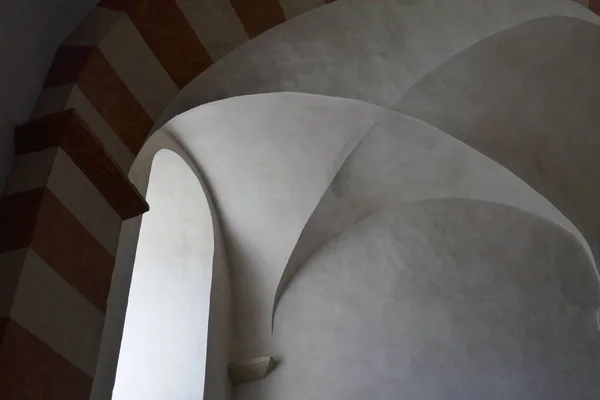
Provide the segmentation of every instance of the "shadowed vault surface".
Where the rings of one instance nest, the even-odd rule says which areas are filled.
[[[592,399],[597,394],[600,350],[594,318],[598,289],[588,258],[579,243],[561,229],[536,216],[503,205],[466,199],[438,199],[417,201],[393,208],[384,208],[370,215],[321,248],[305,266],[284,297],[276,321],[275,346],[286,353],[286,366],[261,386],[244,389],[245,398],[268,393],[268,398],[317,399],[319,393],[330,393],[333,398],[367,399],[375,393],[378,399],[417,399],[538,398],[561,399],[571,398]]]
[[[406,93],[402,100],[395,108],[427,121],[510,169],[560,209],[581,231],[588,240],[596,257],[600,256],[600,210],[598,206],[600,198],[600,160],[597,155],[600,147],[600,137],[597,132],[600,121],[597,105],[600,101],[600,76],[597,72],[600,67],[600,54],[588,50],[600,46],[600,29],[594,25],[571,18],[549,18],[529,22],[485,39],[432,71]]]

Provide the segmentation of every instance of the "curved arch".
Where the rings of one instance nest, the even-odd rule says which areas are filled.
[[[167,132],[185,146],[202,172],[219,207],[218,211],[223,221],[237,280],[236,295],[243,299],[238,323],[241,352],[259,352],[266,347],[278,298],[282,293],[291,271],[299,248],[305,248],[307,238],[315,239],[319,222],[331,222],[333,210],[342,212],[349,205],[362,205],[349,214],[359,216],[382,205],[435,196],[477,198],[515,206],[556,222],[579,239],[584,247],[589,247],[572,223],[544,198],[502,166],[427,123],[406,115],[358,101],[298,93],[279,93],[236,97],[200,106],[171,120],[161,131]],[[351,176],[359,177],[360,182],[372,182],[367,190],[348,183]],[[349,197],[341,200],[331,193],[338,195],[345,190]],[[347,186],[340,188],[338,176]],[[351,217],[342,214],[341,221]]]
[[[282,269],[296,241],[303,225],[349,152],[386,110],[379,107],[351,100],[304,94],[284,93],[236,97],[200,106],[171,120],[161,131],[167,132],[187,148],[190,155],[201,170],[217,206],[217,211],[222,221],[232,267],[237,302],[236,321],[238,358],[251,357],[266,350],[271,331],[270,318],[273,295]]]
[[[112,398],[116,400],[138,397],[201,397],[204,392],[210,298],[214,252],[214,240],[210,211],[202,188],[192,171],[184,160],[172,151],[162,149],[153,156],[146,198],[152,209],[143,216],[137,247],[115,382]]]
[[[197,105],[233,96],[284,91],[301,92],[360,100],[385,107],[392,107],[412,85],[428,72],[482,39],[531,20],[552,15],[564,15],[599,24],[598,17],[573,2],[540,0],[524,2],[513,0],[501,2],[490,0],[483,1],[463,0],[453,2],[452,7],[443,1],[400,3],[394,0],[383,0],[365,3],[361,0],[341,0],[333,4],[313,11],[274,28],[259,37],[248,42],[213,65],[187,85],[172,101],[155,124],[159,127],[172,117]],[[312,28],[319,25],[323,30]]]
[[[418,119],[359,101],[298,93],[273,93],[232,98],[200,106],[173,119],[161,130],[170,134],[186,147],[203,174],[219,208],[236,274],[236,296],[242,299],[238,319],[240,352],[257,353],[267,349],[275,307],[290,274],[300,263],[294,263],[299,248],[310,248],[308,238],[317,241],[320,223],[331,223],[336,211],[342,223],[382,206],[431,197],[459,197],[476,198],[514,206],[555,222],[578,238],[584,247],[589,247],[574,225],[550,203],[507,169],[436,128]],[[359,184],[369,182],[367,189]]]
[[[148,141],[138,156],[128,176],[141,193],[153,195],[157,208],[157,214],[148,214],[154,222],[160,222],[163,231],[157,232],[153,229],[144,229],[144,220],[147,216],[135,218],[124,222],[122,229],[108,304],[107,313],[94,385],[92,391],[92,399],[110,398],[115,380],[117,362],[126,320],[125,316],[129,295],[139,295],[143,289],[138,285],[135,292],[130,293],[134,265],[141,261],[151,262],[162,257],[157,252],[161,247],[154,246],[144,253],[152,257],[139,259],[140,238],[162,241],[167,238],[165,229],[176,228],[171,234],[172,246],[179,246],[200,234],[204,239],[197,245],[188,242],[185,249],[179,248],[189,255],[189,260],[180,260],[183,264],[182,277],[190,273],[197,265],[186,271],[186,266],[197,255],[201,256],[211,272],[200,277],[205,289],[203,294],[206,298],[206,341],[205,358],[206,368],[201,368],[205,373],[205,383],[200,394],[208,398],[222,398],[228,394],[230,384],[225,370],[228,362],[231,330],[231,295],[229,285],[229,274],[218,222],[215,217],[212,204],[198,170],[185,151],[171,136],[160,132]],[[201,219],[199,227],[188,226],[191,230],[182,237],[177,237],[180,227],[170,226],[174,218],[179,218],[179,225],[189,223],[188,216],[170,207],[170,196],[165,197],[164,184],[187,193],[182,199],[186,199],[189,208],[194,204],[199,208],[195,214]],[[187,171],[182,174],[188,183],[184,186],[180,186],[183,182],[169,181],[169,172],[163,170],[157,186],[152,190],[152,166],[158,157],[162,159],[159,167]],[[142,299],[133,304],[134,308],[141,309],[144,305]],[[189,202],[189,191],[194,191],[194,203]],[[164,256],[168,256],[171,250],[164,247]],[[130,360],[135,363],[140,360]]]

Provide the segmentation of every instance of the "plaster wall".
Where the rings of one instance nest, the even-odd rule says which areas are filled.
[[[223,221],[234,273],[235,300],[241,305],[236,320],[236,356],[243,358],[268,352],[272,347],[267,311],[271,307],[271,319],[287,284],[306,259],[326,241],[374,210],[414,199],[436,197],[474,198],[508,204],[551,220],[575,236],[590,257],[593,253],[586,241],[595,240],[575,219],[566,219],[579,200],[569,198],[561,171],[580,171],[570,175],[573,183],[588,191],[594,180],[593,158],[586,154],[597,153],[597,145],[587,142],[587,149],[563,153],[570,159],[544,170],[546,187],[530,177],[531,169],[514,168],[517,159],[538,160],[538,148],[512,152],[509,141],[523,131],[517,110],[523,98],[516,90],[505,96],[495,96],[494,78],[484,80],[491,85],[477,95],[498,101],[487,109],[486,121],[475,125],[470,115],[479,108],[476,98],[460,98],[463,78],[474,72],[483,78],[490,66],[482,61],[470,70],[459,59],[474,47],[492,48],[478,52],[478,57],[492,63],[496,36],[508,35],[518,40],[523,25],[557,27],[560,46],[567,56],[547,69],[546,83],[564,77],[568,97],[532,95],[531,107],[542,111],[549,101],[560,105],[547,120],[538,113],[527,117],[545,126],[551,118],[569,120],[571,125],[557,124],[555,130],[562,131],[547,142],[539,135],[531,143],[559,144],[542,157],[553,158],[563,140],[582,124],[591,129],[597,122],[577,120],[593,103],[595,84],[587,84],[592,69],[598,18],[576,3],[568,1],[453,2],[450,8],[446,2],[411,2],[342,0],[294,19],[254,39],[209,68],[182,91],[158,120],[157,125],[197,105],[241,94],[289,90],[358,99],[375,104],[404,111],[402,97],[407,93],[422,100],[409,112],[422,119],[422,126],[408,124],[409,118],[365,111],[331,112],[324,100],[312,100],[319,111],[306,107],[300,118],[288,119],[283,96],[277,105],[264,107],[255,96],[256,107],[237,99],[206,105],[174,119],[164,128],[184,142],[207,178]],[[454,86],[452,115],[471,136],[449,133],[477,149],[508,149],[503,157],[491,157],[497,164],[458,142],[453,144],[429,109],[442,110],[438,100],[427,103],[433,92],[419,93],[420,80],[448,60],[456,60],[452,71],[464,69],[455,82],[439,81],[436,90]],[[537,47],[519,53],[519,58],[494,64],[497,77],[502,74],[509,89],[521,84],[540,68],[539,58],[550,60],[553,53],[541,30],[533,36]],[[341,141],[335,146],[352,148],[339,153],[333,168],[316,173],[321,162],[334,153],[320,153],[322,139]],[[514,111],[504,121],[514,121],[488,137],[498,102]],[[339,119],[349,121],[358,116],[365,125],[350,124],[357,131],[348,142],[333,129]],[[264,144],[259,132],[277,131],[286,139],[277,144]],[[306,179],[298,179],[304,173],[295,162],[302,152],[311,165]],[[319,113],[331,114],[327,122],[317,119],[308,133],[302,126]],[[386,127],[379,131],[392,140],[362,140],[378,133],[371,130],[380,123]],[[433,142],[393,143],[418,136],[424,138],[427,131]],[[552,186],[561,186],[565,197],[544,197]],[[565,117],[576,95],[583,106]],[[344,173],[365,178],[345,186]],[[567,63],[576,59],[577,73],[569,73]],[[294,146],[292,141],[310,137],[310,143]],[[231,103],[228,117],[216,110]],[[331,171],[341,170],[338,178],[332,179]],[[352,157],[368,149],[371,155]],[[318,130],[324,132],[316,138],[310,135]],[[286,147],[298,152],[292,158]],[[527,66],[512,70],[513,63]],[[299,103],[290,108],[305,108]],[[258,117],[272,122],[257,122]]]
[[[214,64],[187,85],[173,100],[155,124],[156,129],[178,114],[195,106],[234,96],[268,92],[295,91],[356,99],[387,107],[395,105],[404,93],[423,76],[453,56],[488,36],[533,19],[551,16],[567,16],[598,24],[600,18],[581,5],[569,0],[506,0],[458,0],[450,2],[443,0],[414,1],[378,0],[368,2],[361,0],[339,0],[290,20],[247,42]]]
[[[600,46],[600,29],[596,26],[573,18],[548,18],[528,22],[485,39],[439,66],[411,88],[394,108],[415,116],[432,124],[503,165],[520,177],[559,208],[578,228],[587,239],[598,261],[600,254],[600,211],[597,206],[600,199],[600,162],[598,155],[600,144],[598,129],[600,118],[596,105],[600,102],[600,77],[596,72],[600,67],[600,56],[590,49]]]
[[[417,399],[420,392],[434,399],[444,396],[443,388],[429,383],[428,378],[451,384],[448,390],[453,398],[481,398],[481,382],[501,386],[507,371],[524,371],[523,379],[511,376],[503,391],[504,398],[552,397],[543,386],[585,398],[597,389],[590,377],[597,373],[597,343],[589,331],[594,322],[597,281],[587,241],[564,214],[569,212],[564,203],[554,201],[554,205],[528,185],[547,195],[545,187],[511,164],[515,159],[483,155],[463,143],[474,145],[457,133],[434,128],[438,121],[426,101],[409,111],[422,121],[369,104],[344,99],[285,93],[229,99],[201,106],[175,118],[155,134],[172,136],[185,150],[204,178],[222,226],[235,296],[235,331],[233,360],[274,353],[285,361],[270,381],[236,389],[240,398],[286,398],[296,393],[307,398],[365,398],[376,386],[381,398],[392,398],[398,391]],[[517,33],[524,22],[561,26],[566,36],[563,46],[573,45],[573,58],[593,49],[597,18],[575,3],[563,1],[456,2],[451,8],[439,1],[402,3],[384,0],[368,3],[352,0],[343,0],[293,20],[244,45],[220,61],[186,87],[157,122],[158,127],[172,117],[199,104],[241,94],[269,91],[293,90],[354,98],[387,107],[403,108],[400,99],[441,64],[498,35]],[[321,254],[328,241],[353,230],[372,214],[430,198],[442,199],[429,211],[435,218],[417,223],[420,241],[431,237],[434,243],[419,243],[423,249],[439,245],[446,254],[438,259],[417,259],[416,265],[453,266],[461,263],[481,265],[481,277],[456,285],[452,296],[475,291],[463,302],[472,304],[505,268],[503,262],[531,277],[525,290],[516,276],[494,302],[476,310],[466,326],[486,325],[469,333],[482,343],[489,327],[500,323],[498,337],[490,342],[508,347],[506,359],[501,351],[471,350],[466,344],[454,354],[449,339],[416,337],[421,328],[391,343],[379,337],[364,348],[383,343],[371,359],[365,354],[343,358],[364,343],[362,337],[340,337],[339,332],[361,332],[364,328],[347,324],[345,304],[349,303],[351,319],[353,296],[377,296],[380,286],[361,287],[321,301],[317,295],[312,309],[275,308],[278,297],[287,302],[286,286],[307,278],[314,253]],[[386,236],[391,227],[379,219],[366,236],[350,240],[350,249],[359,249],[368,238],[390,245],[381,252],[367,250],[363,264],[393,270],[404,264],[397,259],[406,249],[393,250],[397,238]],[[492,106],[483,125],[473,125],[469,110],[474,104],[454,100],[453,116],[480,140],[478,151],[492,145],[503,149],[512,132],[509,125],[489,136],[486,127],[495,124]],[[413,315],[426,315],[413,323],[435,332],[460,331],[460,321],[428,321],[429,316],[454,315],[467,319],[459,304],[450,304],[437,313],[411,305],[422,299],[406,299]],[[362,280],[331,272],[332,278],[312,281],[298,298],[329,290],[355,287]],[[393,326],[403,302],[397,302],[372,330],[374,335],[392,336],[413,318]],[[565,372],[555,359],[533,362],[556,346],[577,372],[575,378],[559,379]],[[490,235],[489,248],[477,249],[454,246],[451,237],[461,238],[459,231],[475,244],[481,235]],[[535,57],[547,55],[541,47],[518,60],[531,68],[513,82],[525,79],[539,67]],[[420,361],[420,354],[395,353],[394,346],[427,350],[426,339],[440,348]],[[573,300],[570,294],[557,299],[549,295],[572,283],[583,297]],[[454,373],[434,365],[442,359],[465,367]],[[305,382],[332,375],[330,369],[341,368],[330,382],[319,382],[312,389]],[[389,364],[394,372],[396,359],[411,361],[395,375],[383,373]],[[506,304],[514,292],[526,310],[520,313]],[[396,221],[404,229],[412,230],[409,216],[400,213],[407,224],[386,213],[384,220]],[[330,265],[339,265],[359,255],[346,256],[336,250]],[[570,262],[587,278],[564,278]],[[547,236],[543,243],[559,252],[550,259],[536,240]],[[312,321],[322,322],[324,334],[304,331]],[[559,334],[545,338],[549,320],[561,327]],[[567,18],[535,19],[552,15],[577,17],[577,23],[569,27]],[[568,319],[574,331],[564,326],[565,309],[581,319]],[[501,243],[503,237],[512,235],[512,225],[521,241]],[[546,176],[550,182],[560,182],[559,167]],[[501,101],[518,105],[520,96],[512,93]],[[445,213],[454,213],[465,222],[445,221]],[[584,83],[591,71],[579,68],[577,77]],[[513,71],[511,62],[497,66],[508,76]],[[513,322],[525,326],[525,331],[509,332]],[[427,281],[434,272],[425,269],[418,281]],[[460,74],[450,86],[461,93]],[[545,99],[534,96],[536,106],[543,110]],[[423,372],[424,376],[409,388],[408,381]],[[332,304],[339,307],[322,317],[318,316]],[[440,302],[433,290],[425,302]],[[441,378],[456,374],[456,385]],[[486,313],[501,315],[498,320],[483,318]],[[372,273],[387,283],[385,271]],[[513,258],[494,257],[501,253],[516,253]],[[467,209],[455,208],[455,201],[464,201]],[[386,250],[394,253],[392,262],[385,261]],[[559,347],[564,339],[577,348]],[[386,305],[389,301],[382,297],[373,302]],[[297,312],[306,313],[306,321],[298,319]],[[537,273],[550,264],[548,275]],[[565,67],[552,71],[562,77]],[[340,390],[347,380],[356,384]],[[498,370],[479,368],[499,364]],[[512,121],[518,121],[518,114],[509,114]],[[569,109],[565,102],[556,112]],[[578,34],[587,39],[577,44]],[[571,133],[572,124],[561,129]],[[495,92],[489,87],[481,95]],[[533,351],[518,349],[532,345]],[[459,359],[465,351],[470,359]]]
[[[242,386],[237,389],[237,399],[391,399],[567,399],[595,399],[600,388],[600,340],[595,315],[599,293],[591,262],[578,242],[557,226],[531,214],[503,205],[467,199],[433,199],[407,203],[373,213],[324,245],[305,265],[284,295],[277,313],[274,333],[275,353],[284,361],[264,382]]]
[[[585,251],[589,252],[585,241],[575,227],[549,202],[503,167],[426,123],[382,108],[351,100],[296,93],[281,93],[239,97],[201,106],[170,121],[158,134],[168,133],[185,147],[205,178],[222,224],[227,251],[232,270],[232,282],[235,295],[235,345],[233,359],[246,359],[273,351],[272,319],[276,302],[297,270],[316,249],[329,239],[378,209],[420,199],[453,197],[479,199],[513,206],[552,221],[578,239]]]
[[[0,2],[0,177],[0,191],[4,188],[14,157],[13,140],[13,127],[27,121],[39,94],[56,50],[65,38],[95,5],[98,0],[21,0]]]
[[[525,183],[498,164],[426,123],[401,114],[389,112],[361,141],[352,152],[324,194],[304,228],[286,266],[277,290],[274,308],[294,274],[320,246],[377,210],[421,199],[444,198],[463,198],[483,200],[512,206],[540,216],[554,222],[578,239],[592,262],[593,257],[587,242],[573,224],[549,202]]]
[[[291,90],[353,98],[407,112],[445,130],[447,120],[451,134],[486,154],[502,152],[492,157],[542,193],[583,231],[589,241],[596,243],[597,230],[595,221],[594,196],[595,171],[594,162],[598,147],[591,134],[582,134],[568,143],[574,129],[592,132],[597,124],[593,107],[597,93],[593,69],[597,62],[595,53],[598,17],[572,1],[495,2],[459,1],[449,6],[435,1],[403,3],[383,0],[366,3],[360,1],[344,0],[313,11],[286,23],[249,42],[214,65],[188,85],[164,112],[159,124],[195,105],[245,93]],[[495,112],[498,108],[505,123],[501,128],[487,129],[495,124]],[[448,66],[440,79],[429,76],[447,61]],[[464,78],[474,74],[481,83],[466,85]],[[447,87],[455,88],[443,96],[432,98]],[[542,141],[548,149],[534,148]],[[541,166],[536,164],[540,156],[544,159]],[[577,162],[570,157],[577,153]],[[518,113],[528,113],[526,119]],[[550,41],[558,46],[547,46]]]

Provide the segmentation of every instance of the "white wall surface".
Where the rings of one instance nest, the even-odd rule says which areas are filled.
[[[154,156],[147,196],[151,209],[143,216],[134,268],[113,396],[114,400],[144,399],[153,400],[187,400],[203,398],[207,348],[209,311],[214,251],[214,240],[211,214],[202,188],[194,173],[180,156],[169,150],[161,150]]]
[[[273,351],[271,319],[277,296],[284,293],[285,285],[306,259],[295,259],[296,252],[307,256],[330,238],[378,209],[424,198],[458,197],[484,200],[510,205],[550,220],[578,238],[583,246],[587,245],[577,230],[554,206],[506,169],[441,131],[419,120],[359,101],[296,93],[274,93],[233,98],[201,106],[172,120],[158,134],[169,133],[185,147],[205,178],[223,227],[225,241],[231,267],[235,307],[235,358],[243,360]]]
[[[533,20],[486,38],[434,69],[411,88],[394,108],[417,117],[432,124],[508,168],[559,208],[579,229],[589,242],[596,259],[600,260],[600,162],[598,155],[600,151],[600,115],[596,106],[600,101],[600,54],[590,50],[600,45],[600,28],[596,25],[572,18],[554,18]]]
[[[595,204],[598,169],[595,164],[600,146],[593,141],[597,123],[593,105],[597,103],[597,55],[592,49],[597,47],[600,18],[571,0],[497,1],[460,0],[452,3],[437,0],[416,2],[341,0],[291,20],[249,42],[212,66],[188,85],[167,108],[157,125],[196,105],[242,94],[277,91],[296,91],[352,98],[410,113],[446,131],[440,123],[450,123],[448,133],[487,154],[506,151],[492,157],[546,196],[583,231],[590,243],[597,243],[599,219]],[[495,124],[493,112],[501,107],[503,124],[501,129],[487,129]],[[535,145],[546,144],[543,166],[538,166]],[[527,107],[537,111],[528,114],[527,121],[519,115],[525,98]],[[464,83],[472,74],[478,77],[478,85]],[[574,130],[588,132],[569,142]],[[455,90],[436,97],[447,85]],[[451,110],[453,120],[439,110]],[[443,66],[446,72],[430,76]],[[439,104],[447,98],[451,105]],[[545,129],[552,139],[545,140]],[[600,253],[594,244],[594,254]],[[538,69],[545,74],[536,76]],[[562,177],[569,173],[568,182]],[[528,136],[523,142],[520,134]]]
[[[389,400],[566,399],[595,399],[600,389],[600,336],[594,316],[599,292],[591,262],[577,241],[557,226],[531,214],[498,204],[464,199],[433,199],[409,203],[372,214],[327,243],[308,261],[283,297],[276,319],[274,335],[276,355],[284,362],[262,383],[239,386],[236,399],[293,400]]]
[[[520,24],[555,15],[588,20],[564,29],[567,37],[598,30],[598,18],[574,2],[558,0],[458,1],[451,3],[436,0],[417,2],[341,0],[275,28],[225,57],[187,86],[166,111],[159,123],[201,104],[241,94],[289,90],[358,99],[372,104],[289,93],[236,98],[207,104],[175,118],[163,128],[183,145],[206,179],[223,227],[232,266],[236,311],[236,358],[275,354],[284,361],[267,381],[236,388],[237,399],[317,399],[412,398],[416,399],[537,398],[592,398],[598,390],[598,339],[594,314],[598,301],[598,280],[586,241],[566,216],[565,202],[551,203],[527,184],[542,190],[523,170],[510,167],[515,160],[552,158],[554,139],[536,135],[536,147],[514,147],[514,135],[523,133],[524,114],[540,123],[567,115],[575,122],[561,129],[568,138],[593,119],[578,122],[572,96],[584,93],[578,101],[593,97],[578,89],[545,99],[501,90],[531,80],[552,47],[539,36],[539,48],[493,64],[509,81],[478,94],[495,100],[494,106],[527,104],[502,121],[513,122],[496,131],[495,109],[482,100],[472,103],[460,83],[487,70],[470,61],[453,66],[450,83],[435,75],[432,83],[453,89],[452,115],[463,131],[436,129],[440,108],[426,96],[410,113],[424,117],[419,121],[372,105],[401,108],[406,92],[418,99],[420,80],[452,57],[459,57],[488,38],[520,30]],[[590,71],[578,67],[574,75],[562,66],[544,84],[560,78],[583,86]],[[598,181],[592,171],[593,159],[570,153],[568,161],[583,167],[581,177],[587,184]],[[486,157],[468,145],[481,149],[514,149],[516,158]],[[572,57],[594,51],[594,40],[573,41]],[[544,177],[558,186],[581,181],[562,182],[561,167],[546,170],[541,163]],[[545,100],[562,105],[550,116],[526,114],[530,109],[544,109]],[[476,62],[504,49],[494,41],[491,50],[475,54]],[[273,331],[270,321],[277,296],[282,296]],[[294,259],[297,250],[312,258]],[[531,68],[512,69],[521,62]],[[556,18],[557,28],[568,19]]]
[[[282,270],[306,221],[348,154],[385,110],[355,101],[306,95],[274,94],[236,98],[202,106],[175,119],[163,128],[187,150],[205,178],[222,224],[227,251],[231,267],[236,304],[236,345],[234,358],[248,358],[266,350],[271,329],[270,318],[273,298]]]
[[[576,121],[596,100],[581,108],[571,106],[593,98],[599,87],[585,77],[592,73],[598,17],[574,2],[561,0],[499,1],[427,1],[417,2],[341,0],[294,19],[258,37],[222,59],[189,84],[166,110],[158,124],[199,104],[250,93],[292,91],[338,96],[403,110],[403,96],[408,93],[422,101],[409,111],[422,119],[423,126],[411,127],[406,118],[337,103],[331,110],[332,99],[295,99],[286,104],[288,93],[278,98],[276,104],[266,103],[267,97],[254,97],[252,103],[237,99],[205,105],[171,121],[165,128],[186,146],[207,179],[222,219],[234,272],[234,292],[238,303],[236,323],[237,357],[246,358],[274,350],[268,318],[269,299],[285,295],[285,285],[313,250],[373,210],[422,196],[474,198],[508,204],[546,218],[574,234],[590,256],[589,245],[565,214],[573,215],[579,201],[563,189],[573,184],[592,193],[596,178],[593,153],[600,151],[594,142],[584,151],[563,153],[564,165],[538,171],[565,196],[551,203],[530,187],[551,194],[523,169],[511,167],[519,159],[533,161],[552,158],[555,147],[584,126],[589,135],[598,125],[593,118]],[[449,60],[459,58],[488,39],[519,31],[526,22],[555,25],[565,34],[559,43],[562,49],[572,46],[565,59],[549,68],[545,83],[551,89],[553,80],[561,79],[561,87],[573,86],[567,95],[523,96],[516,90],[501,96],[529,79],[554,52],[543,34],[536,36],[536,48],[521,52],[517,58],[508,56],[495,63],[493,76],[507,79],[501,87],[493,86],[496,78],[484,79],[490,66],[480,61],[494,56],[494,51],[510,53],[512,47],[495,44],[473,56],[480,63],[453,64],[449,81],[433,76],[434,89],[454,88],[451,107],[437,105],[449,95],[436,98],[436,92],[419,93],[420,80]],[[513,140],[533,125],[520,124],[529,109],[543,110],[547,101],[554,109],[553,115],[526,115],[541,126],[552,125],[549,120],[571,121],[570,127],[557,123],[551,140],[536,134],[535,146],[515,148]],[[482,100],[472,101],[460,85],[473,74],[487,84],[486,91],[474,91]],[[450,109],[461,130],[437,131],[440,110]],[[384,126],[382,138],[356,146],[357,137],[366,138],[378,123]],[[516,111],[502,116],[503,129],[495,129],[494,106]],[[469,146],[479,149],[509,150],[501,157],[484,158]],[[322,152],[321,139],[336,144],[332,149],[348,147],[352,150]],[[572,57],[580,57],[575,74],[566,67]],[[335,168],[325,169],[327,157],[335,161]],[[339,177],[331,179],[330,171],[341,168]],[[596,210],[586,206],[587,215],[596,216]],[[563,172],[569,172],[571,184],[564,181]],[[446,133],[468,143],[453,142]],[[355,131],[351,135],[341,133],[349,127]],[[345,180],[343,174],[357,178],[362,180]],[[334,183],[323,191],[325,180]],[[531,97],[526,109],[518,108]],[[511,63],[526,66],[514,70]],[[577,138],[575,144],[591,143]],[[272,285],[283,275],[278,288]],[[569,28],[563,21],[576,21]],[[578,177],[569,171],[582,170]],[[522,40],[523,48],[532,41]],[[385,142],[386,135],[395,140]]]
[[[15,1],[5,0],[0,2],[0,191],[4,187],[6,178],[10,170],[14,154],[12,134],[15,126],[27,121],[39,94],[56,50],[64,39],[96,4],[98,0],[21,0]]]

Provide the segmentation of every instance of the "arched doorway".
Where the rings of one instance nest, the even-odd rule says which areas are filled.
[[[113,400],[140,398],[149,399],[198,399],[203,397],[206,360],[208,325],[214,244],[211,216],[202,186],[186,162],[177,153],[162,149],[154,156],[150,173],[147,198],[151,210],[143,216],[137,247],[113,394]]]

